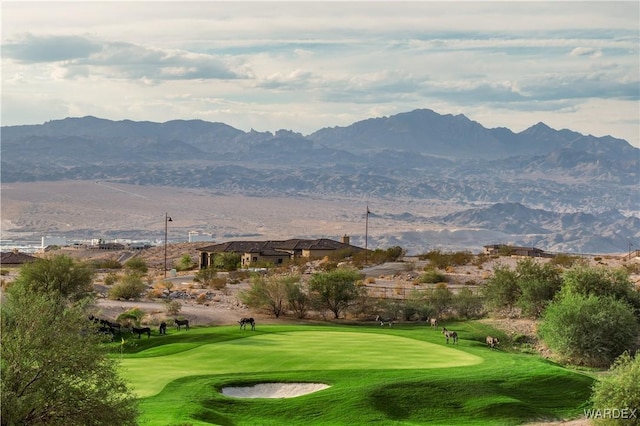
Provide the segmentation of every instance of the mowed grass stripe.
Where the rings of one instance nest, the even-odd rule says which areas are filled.
[[[449,347],[395,335],[338,331],[306,331],[257,334],[242,338],[197,346],[192,349],[162,356],[155,349],[152,357],[143,358],[145,351],[138,353],[136,358],[126,358],[122,360],[122,367],[126,377],[131,383],[136,394],[142,398],[157,394],[167,383],[185,376],[216,374],[267,372],[280,371],[333,370],[425,369],[444,368],[473,365],[483,362],[481,357]],[[165,345],[167,352],[174,352],[170,345]]]

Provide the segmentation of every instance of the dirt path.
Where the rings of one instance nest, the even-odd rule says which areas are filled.
[[[192,325],[204,326],[205,325],[221,325],[236,324],[241,317],[252,316],[257,316],[242,304],[237,304],[232,301],[226,300],[221,300],[218,302],[211,301],[208,306],[190,301],[181,300],[182,306],[179,312],[176,316],[188,319]],[[163,302],[151,301],[123,301],[104,299],[99,299],[97,303],[98,312],[99,316],[115,320],[121,313],[134,308],[138,308],[144,311],[148,315],[143,319],[143,323],[154,325],[164,320],[175,317],[168,314],[165,304]]]

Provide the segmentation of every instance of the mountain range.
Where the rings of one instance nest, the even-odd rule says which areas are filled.
[[[345,127],[324,128],[307,135],[287,130],[272,132],[242,131],[226,124],[194,120],[174,120],[163,123],[107,120],[89,116],[50,121],[40,125],[2,126],[0,179],[4,183],[67,180],[97,180],[143,185],[201,188],[222,192],[264,196],[357,197],[365,199],[432,200],[457,206],[449,215],[403,214],[391,219],[407,223],[407,235],[389,235],[384,242],[414,245],[421,244],[410,239],[431,238],[411,231],[425,223],[446,229],[467,230],[483,236],[477,245],[503,242],[537,247],[550,251],[603,253],[624,252],[631,241],[640,242],[640,150],[620,138],[585,135],[566,129],[555,130],[541,122],[517,134],[506,128],[487,128],[463,115],[441,115],[425,108],[387,117],[370,118]]]

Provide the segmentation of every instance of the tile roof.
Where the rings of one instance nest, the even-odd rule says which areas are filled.
[[[307,250],[336,250],[346,248],[361,249],[355,246],[324,238],[312,240],[299,239],[260,241],[234,241],[206,246],[196,250],[203,252],[227,252],[250,253],[263,253],[267,251],[275,252],[280,251]]]
[[[0,264],[9,265],[13,265],[22,264],[27,262],[31,262],[37,260],[37,258],[23,253],[13,251],[11,252],[4,252],[0,253]]]

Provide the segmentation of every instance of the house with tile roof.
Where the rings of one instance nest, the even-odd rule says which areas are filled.
[[[12,266],[19,266],[25,263],[32,262],[39,258],[23,253],[22,253],[17,250],[14,250],[10,252],[4,252],[0,253],[0,265],[9,267]]]
[[[282,264],[289,260],[300,258],[321,258],[339,250],[348,250],[356,252],[364,249],[350,244],[349,237],[345,235],[340,241],[323,238],[311,240],[307,239],[300,239],[257,241],[233,241],[211,245],[197,249],[200,253],[200,269],[206,268],[213,264],[214,257],[220,253],[235,253],[241,255],[241,266],[245,268],[258,263],[271,263],[275,265]]]
[[[534,257],[552,257],[551,255],[546,253],[542,250],[534,247],[528,247],[512,246],[504,244],[495,244],[491,245],[484,245],[484,254],[489,255],[497,255],[501,253],[508,253],[513,256]]]

